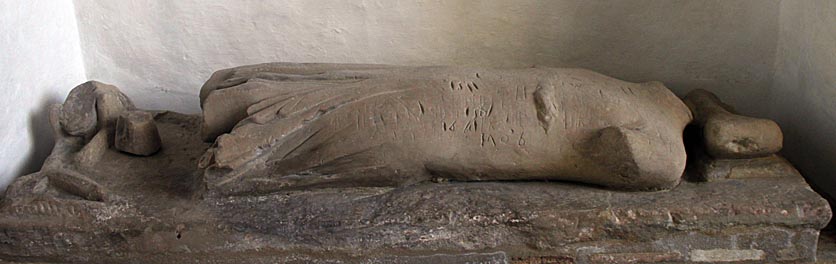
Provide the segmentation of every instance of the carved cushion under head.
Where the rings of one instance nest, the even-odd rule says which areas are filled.
[[[684,103],[659,82],[630,83],[582,69],[529,68],[523,69],[479,69],[448,67],[404,67],[377,65],[275,63],[240,67],[216,72],[202,88],[201,96],[204,118],[203,132],[207,140],[215,140],[215,144],[204,157],[201,165],[207,168],[204,176],[211,191],[225,194],[269,192],[284,189],[332,186],[387,186],[408,184],[435,178],[471,181],[480,180],[567,180],[635,190],[663,189],[676,186],[684,170],[686,155],[682,140],[682,130],[691,120],[690,112]]]

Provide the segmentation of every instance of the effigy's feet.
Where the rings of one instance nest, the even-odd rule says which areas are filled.
[[[779,151],[782,147],[783,135],[779,126],[772,120],[743,116],[733,113],[731,107],[721,102],[717,96],[703,89],[698,89],[689,93],[684,100],[693,113],[695,122],[703,128],[703,133],[705,148],[708,154],[716,158],[751,158],[768,156]]]
[[[787,161],[776,153],[782,148],[783,138],[780,127],[772,120],[744,116],[733,113],[732,108],[723,102],[715,95],[705,90],[698,89],[689,93],[684,100],[691,110],[694,116],[694,126],[686,130],[686,135],[690,135],[689,158],[688,165],[691,169],[688,178],[693,181],[706,182],[720,181],[727,179],[741,179],[767,177],[783,177],[802,178],[800,173]]]

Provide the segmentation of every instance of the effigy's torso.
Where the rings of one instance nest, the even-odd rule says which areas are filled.
[[[425,180],[433,176],[462,180],[516,180],[559,179],[603,184],[602,171],[589,156],[587,144],[604,128],[615,127],[640,131],[656,144],[661,157],[671,157],[668,161],[681,174],[684,164],[681,131],[690,120],[690,113],[685,105],[663,85],[654,82],[639,84],[626,82],[581,69],[539,69],[491,70],[442,67],[391,67],[382,69],[336,70],[306,74],[262,73],[258,76],[250,76],[244,83],[211,91],[204,101],[204,111],[211,125],[212,108],[230,111],[223,104],[237,97],[259,95],[244,103],[246,114],[229,133],[221,135],[204,166],[233,169],[233,173],[218,174],[217,183],[222,185],[240,181],[257,181],[262,187],[284,176],[304,175],[351,174],[375,175],[382,173],[405,183]],[[277,186],[290,183],[279,179]]]

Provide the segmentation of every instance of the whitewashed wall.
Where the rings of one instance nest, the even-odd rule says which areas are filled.
[[[421,65],[445,64],[493,67],[515,67],[535,65],[584,67],[632,81],[661,80],[680,93],[699,87],[715,90],[745,111],[752,112],[757,109],[765,87],[769,87],[777,36],[778,0],[636,0],[632,1],[518,0],[418,0],[404,1],[382,0],[294,0],[272,1],[242,0],[162,0],[116,1],[76,0],[85,62],[89,77],[120,86],[142,107],[199,112],[197,93],[201,84],[214,70],[238,65],[275,61],[304,62],[352,62]]]
[[[775,80],[769,92],[770,100],[763,103],[770,106],[769,116],[777,120],[785,132],[785,154],[802,172],[813,185],[830,196],[831,200],[836,197],[836,1],[828,0],[802,0],[794,1],[784,0],[781,5],[779,42],[775,66]]]
[[[28,0],[26,1],[0,1],[0,90],[2,94],[0,98],[0,189],[4,188],[14,177],[38,170],[42,162],[52,149],[53,141],[47,117],[47,106],[52,103],[61,103],[71,88],[84,81],[85,76],[72,0]]]

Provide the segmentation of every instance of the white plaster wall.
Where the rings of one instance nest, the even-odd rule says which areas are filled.
[[[781,2],[779,41],[776,57],[774,82],[769,92],[769,101],[764,103],[770,106],[769,116],[778,121],[785,133],[784,153],[802,172],[812,184],[831,198],[831,203],[836,196],[836,1],[826,0],[802,0],[794,1],[786,0]]]
[[[424,65],[444,64],[495,67],[514,67],[534,65],[585,67],[631,81],[661,80],[680,94],[697,87],[713,90],[747,113],[761,113],[765,88],[770,86],[778,29],[777,21],[779,0],[635,0],[631,1],[507,0],[415,0],[411,1],[371,0],[342,1],[332,0],[294,0],[272,1],[238,0],[162,0],[116,1],[76,0],[85,64],[89,78],[112,83],[122,88],[140,107],[193,112],[199,112],[197,96],[200,85],[214,70],[239,65],[275,61],[306,62],[349,62]]]
[[[69,90],[85,80],[85,76],[72,0],[28,0],[26,1],[0,1],[0,92],[0,125],[0,189],[4,188],[15,177],[38,170],[46,156],[50,153],[53,141],[47,117],[47,108],[49,104],[62,102]]]

